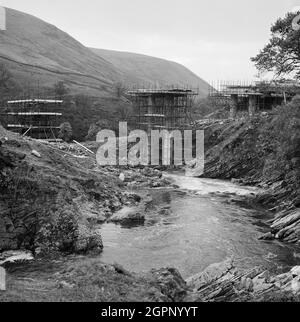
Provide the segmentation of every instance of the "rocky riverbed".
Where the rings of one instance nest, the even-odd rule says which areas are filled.
[[[299,268],[295,267],[285,274],[275,275],[259,268],[248,271],[237,268],[232,259],[217,265],[210,266],[201,273],[184,281],[178,270],[171,268],[155,269],[148,273],[132,273],[117,265],[103,264],[100,260],[88,259],[89,252],[102,253],[103,243],[99,225],[108,222],[124,224],[143,224],[149,201],[147,195],[140,193],[144,188],[177,187],[164,177],[159,169],[126,167],[121,168],[111,167],[99,168],[93,155],[75,145],[71,149],[57,144],[46,144],[40,141],[19,136],[6,131],[0,127],[0,167],[1,179],[0,190],[1,194],[0,207],[0,250],[3,264],[8,270],[8,291],[0,294],[0,300],[25,300],[108,301],[112,300],[121,301],[141,300],[148,301],[225,301],[298,300],[299,290]],[[225,123],[213,129],[207,143],[210,147],[205,172],[206,177],[226,179],[233,179],[234,183],[258,185],[264,190],[258,195],[233,197],[227,199],[244,204],[257,204],[273,212],[278,212],[276,217],[270,221],[271,230],[263,239],[271,239],[275,238],[295,243],[299,242],[299,229],[297,168],[294,163],[285,177],[277,174],[269,177],[261,171],[261,164],[251,144],[255,127],[242,123]],[[13,250],[28,250],[36,257],[33,263],[17,266],[9,264],[3,252]],[[66,261],[59,259],[61,254],[72,254],[80,254]],[[52,259],[45,262],[45,256]],[[160,209],[167,213],[170,209]]]
[[[296,244],[300,242],[300,219],[299,215],[300,197],[300,118],[299,97],[295,97],[293,101],[286,106],[278,108],[274,114],[263,117],[233,120],[228,123],[198,125],[198,129],[205,129],[205,172],[200,174],[195,163],[190,172],[196,176],[207,178],[230,180],[237,184],[259,187],[263,189],[260,194],[247,198],[247,202],[252,205],[256,204],[273,213],[273,218],[269,222],[270,232],[264,236],[264,240],[277,239],[281,241]]]

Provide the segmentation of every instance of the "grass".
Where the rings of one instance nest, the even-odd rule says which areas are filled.
[[[169,300],[161,292],[159,285],[152,280],[141,275],[129,273],[118,266],[102,264],[99,260],[85,258],[85,259],[68,260],[68,264],[57,263],[48,266],[41,263],[36,263],[23,268],[12,268],[8,269],[7,278],[7,291],[0,293],[0,302],[82,302],[86,301],[93,302],[125,302],[140,301],[147,302],[152,301]]]

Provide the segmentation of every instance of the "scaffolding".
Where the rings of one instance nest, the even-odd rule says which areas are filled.
[[[165,129],[170,130],[184,128],[191,120],[190,118],[191,110],[194,98],[197,94],[196,90],[186,89],[172,88],[174,89],[138,89],[130,91],[126,94],[130,96],[133,103],[133,117],[131,122],[133,126],[149,131],[156,129]]]
[[[256,112],[272,110],[274,106],[278,106],[291,100],[296,94],[300,93],[300,83],[293,81],[276,81],[240,82],[221,82],[219,81],[210,87],[209,98],[215,106],[220,108],[227,107],[231,112],[231,117],[233,117],[240,112],[247,111],[251,115],[255,114]]]
[[[62,100],[42,99],[26,99],[22,100],[12,100],[7,102],[7,106],[5,114],[6,116],[7,129],[24,135],[28,135],[34,138],[52,141],[57,141],[60,122],[62,115],[62,106],[63,102]]]

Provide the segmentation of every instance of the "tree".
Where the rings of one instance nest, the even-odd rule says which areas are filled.
[[[65,122],[60,125],[60,127],[58,136],[61,140],[62,139],[67,142],[71,140],[73,134],[72,131],[72,127],[70,123],[69,122]]]
[[[0,65],[0,88],[1,90],[5,89],[5,90],[9,89],[11,80],[12,79],[12,75],[11,74],[7,68],[2,62]]]
[[[6,101],[11,98],[13,98],[19,95],[21,89],[18,83],[13,77],[6,65],[2,63],[0,63],[0,106]]]
[[[274,72],[276,76],[279,76],[291,74],[297,78],[300,78],[300,30],[294,30],[300,28],[294,28],[295,21],[300,12],[296,13],[289,13],[283,18],[279,18],[271,28],[271,38],[269,42],[260,52],[256,57],[251,58],[260,72]]]
[[[116,111],[114,113],[116,118],[119,122],[121,121],[126,122],[124,121],[129,121],[130,118],[132,114],[132,106],[128,104],[122,104],[122,106],[118,106],[116,109]]]
[[[106,119],[104,119],[97,121],[97,122],[90,125],[87,136],[86,135],[86,140],[95,140],[98,132],[105,129],[110,129],[111,127],[110,121]]]
[[[65,85],[63,81],[61,81],[57,82],[54,86],[55,96],[60,99],[63,99],[65,95],[69,93],[69,90]]]
[[[198,120],[208,116],[210,114],[215,112],[220,108],[224,108],[227,106],[217,106],[216,102],[215,102],[210,98],[200,98],[198,99],[192,103],[191,112],[191,116],[192,120]]]
[[[118,82],[114,84],[114,88],[115,94],[117,98],[121,98],[123,95],[124,97],[128,89],[127,88],[122,82]]]

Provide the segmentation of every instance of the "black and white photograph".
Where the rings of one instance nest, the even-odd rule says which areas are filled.
[[[296,0],[87,0],[0,0],[0,312],[7,302],[69,302],[94,304],[85,310],[97,320],[123,318],[130,320],[140,318],[200,318],[202,308],[209,303],[257,303],[300,302],[300,1]],[[10,307],[9,314],[23,313]],[[74,306],[73,316],[81,307]]]

